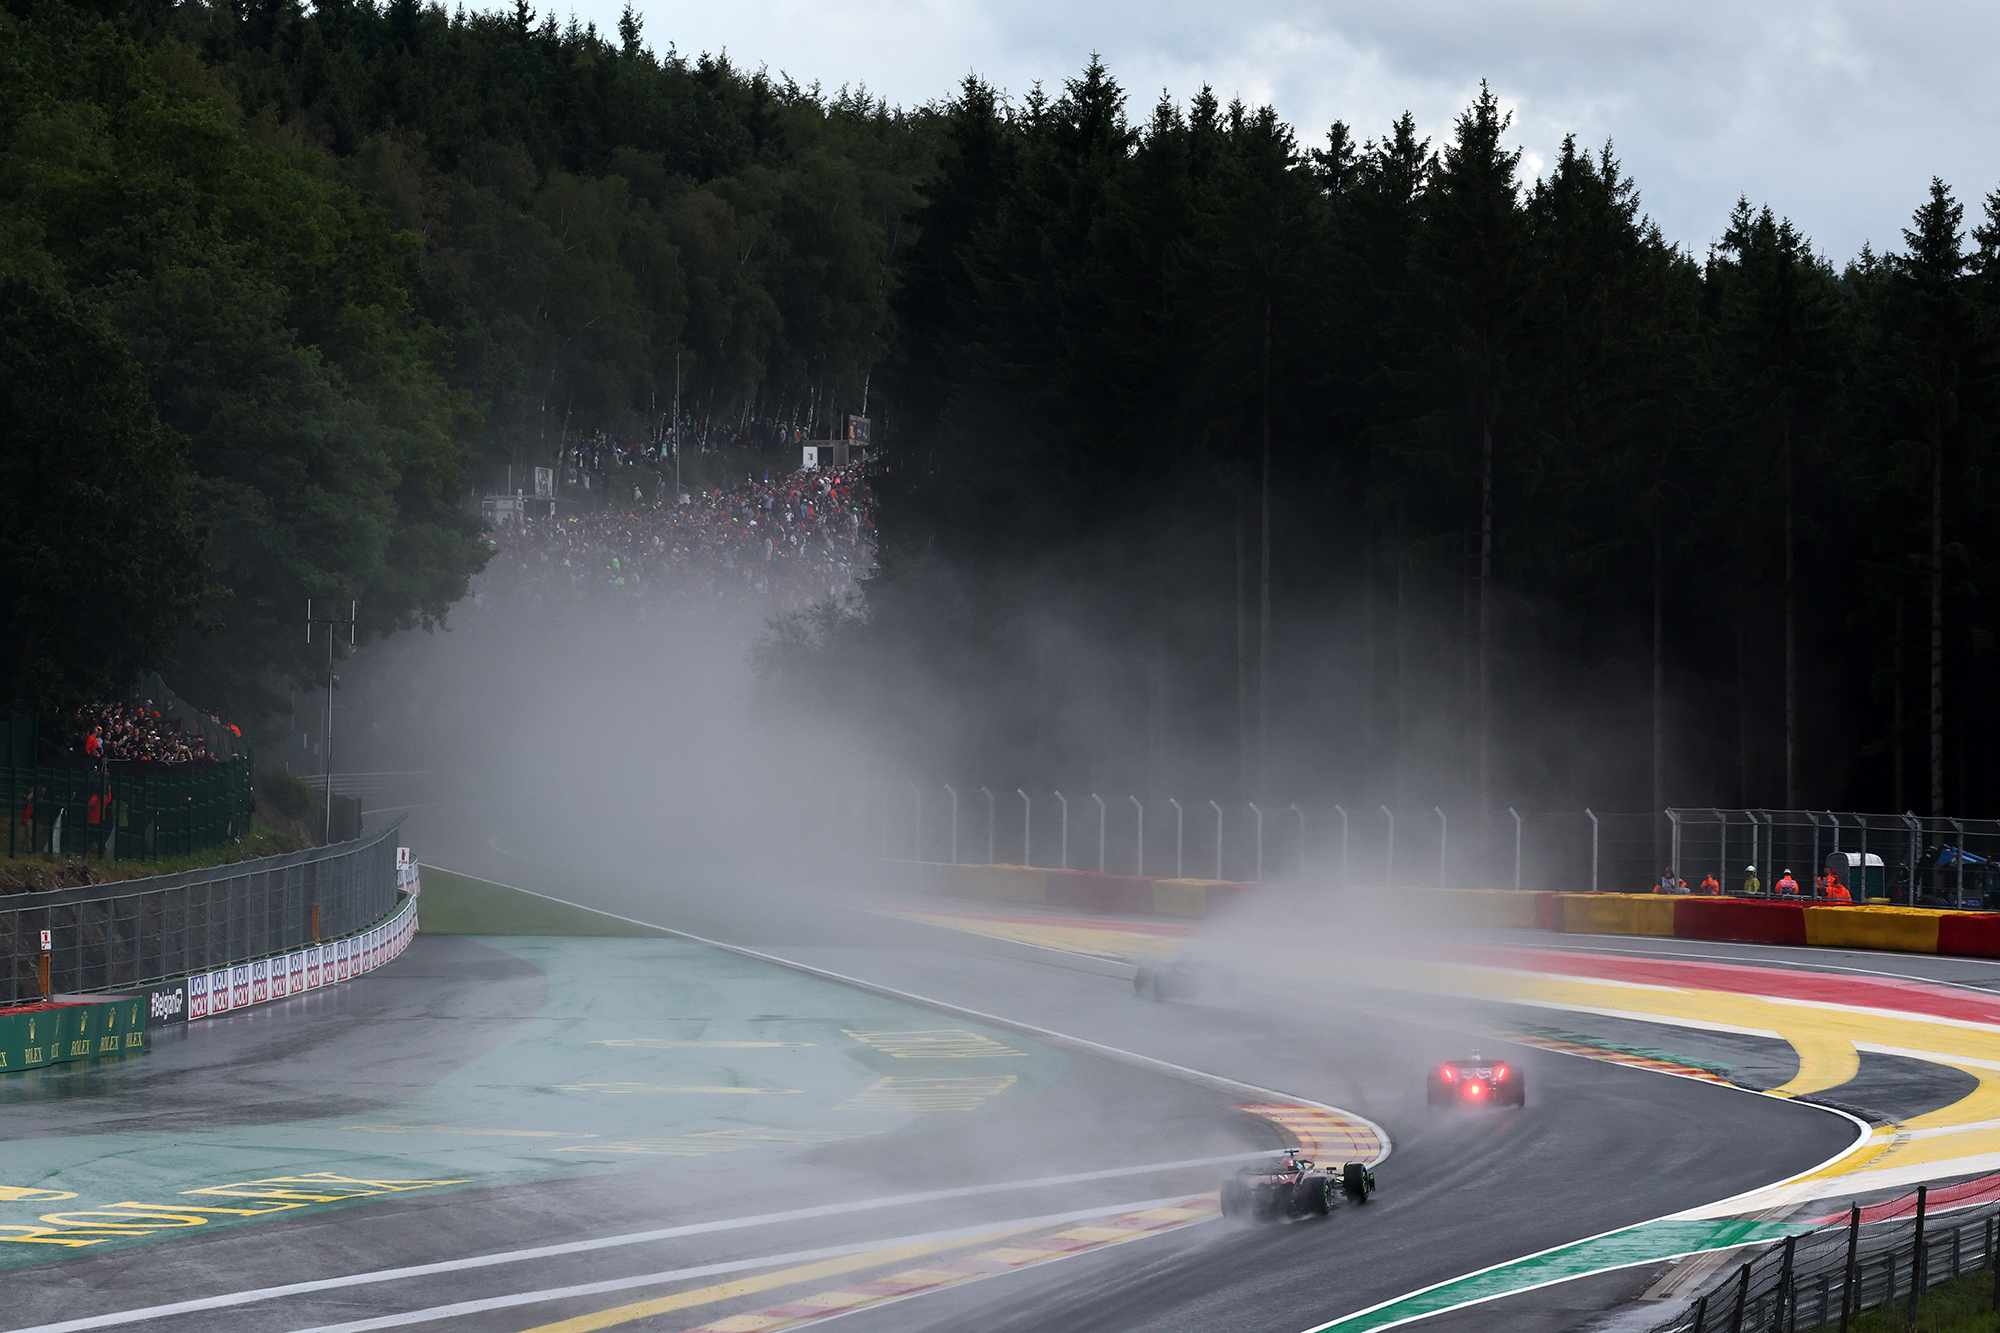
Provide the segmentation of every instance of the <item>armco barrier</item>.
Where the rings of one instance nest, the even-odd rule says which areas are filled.
[[[1561,933],[1670,937],[1797,946],[1818,946],[2000,958],[2000,914],[1874,905],[1833,906],[1797,901],[1683,895],[1574,893],[1497,889],[1398,890],[1397,900],[1417,907],[1422,918],[1462,925],[1543,929]],[[1009,865],[923,864],[922,885],[951,896],[1014,904],[1040,904],[1107,915],[1148,915],[1203,920],[1228,902],[1259,889],[1260,885],[1228,881],[1149,878]]]
[[[1818,946],[1930,953],[1937,952],[1939,910],[1882,906],[1808,906],[1803,909],[1807,944]]]
[[[1229,881],[1182,879],[1164,879],[1152,882],[1152,914],[1193,919],[1203,918],[1258,886]]]
[[[0,1071],[10,1072],[62,1062],[145,1050],[148,1044],[146,1002],[143,996],[116,996],[92,1000],[70,999],[0,1011]]]
[[[48,958],[53,992],[76,994],[133,990],[240,961],[300,949],[317,939],[348,935],[384,918],[398,905],[397,825],[358,841],[204,869],[119,882],[0,897],[0,1006],[42,998],[40,936],[49,931],[53,946]]]
[[[386,921],[354,936],[313,945],[274,957],[237,964],[187,977],[186,1019],[196,1021],[300,994],[348,980],[386,964],[400,954],[417,932],[417,902],[410,896]]]
[[[1790,945],[1807,944],[1804,910],[1799,904],[1711,897],[1675,897],[1674,902],[1674,935],[1684,938]]]
[[[1558,895],[1561,915],[1558,929],[1566,933],[1590,933],[1672,937],[1674,933],[1674,899],[1644,895],[1608,894]]]
[[[1953,912],[1940,916],[1936,951],[1940,954],[1959,956],[2000,958],[2000,914]]]
[[[1149,878],[1105,874],[1095,872],[1054,870],[1046,872],[1046,902],[1053,906],[1073,907],[1088,911],[1119,915],[1152,913],[1155,905],[1155,881]]]
[[[60,996],[49,1002],[0,1009],[0,1074],[69,1061],[140,1052],[150,1047],[150,1029],[214,1017],[336,984],[382,966],[400,955],[417,932],[417,871],[414,863],[398,869],[396,884],[405,896],[388,919],[355,934],[264,959],[255,959],[150,986],[138,993],[98,997]]]
[[[1031,867],[1008,865],[960,865],[943,865],[940,886],[947,895],[997,901],[1032,903],[1047,902],[1047,879],[1051,872]]]

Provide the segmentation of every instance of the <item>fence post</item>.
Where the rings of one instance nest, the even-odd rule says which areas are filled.
[[[1964,903],[1963,889],[1964,885],[1965,845],[1963,826],[1959,820],[1947,817],[1946,821],[1952,825],[1957,841],[1954,858],[1957,874],[1953,900],[1955,908],[1963,909]]]
[[[959,818],[959,807],[958,794],[950,784],[944,784],[944,789],[950,797],[950,864],[958,864]]]
[[[1911,1274],[1911,1291],[1907,1322],[1911,1329],[1916,1329],[1927,1273],[1927,1257],[1925,1251],[1925,1232],[1928,1185],[1919,1185],[1917,1191],[1917,1208],[1915,1218],[1915,1232]]]
[[[1730,1326],[1730,1333],[1742,1333],[1742,1327],[1746,1311],[1751,1266],[1751,1262],[1745,1262],[1740,1269],[1737,1296]]]
[[[1861,1211],[1859,1203],[1852,1203],[1850,1209],[1847,1258],[1843,1276],[1839,1333],[1848,1333],[1855,1298],[1858,1294],[1858,1241]],[[2000,1296],[2000,1277],[1996,1277],[1996,1294]],[[2000,1309],[2000,1301],[1996,1301],[1996,1309]]]
[[[1167,802],[1173,807],[1176,817],[1176,838],[1175,879],[1183,878],[1184,822],[1184,812],[1179,802],[1175,799],[1170,797]]]
[[[1521,888],[1522,870],[1522,846],[1523,836],[1521,815],[1512,807],[1508,807],[1509,812],[1513,819],[1515,828],[1514,871],[1514,887],[1517,891]]]
[[[1708,1297],[1704,1294],[1698,1301],[1691,1333],[1705,1333],[1705,1320]]]
[[[1586,808],[1585,813],[1590,819],[1592,828],[1591,849],[1591,871],[1590,892],[1597,892],[1599,888],[1599,819],[1590,808]]]
[[[1771,1333],[1785,1333],[1787,1307],[1793,1304],[1793,1284],[1796,1236],[1786,1236],[1784,1243],[1780,1274],[1775,1297]]]
[[[1052,793],[1059,802],[1060,812],[1060,835],[1059,868],[1067,871],[1067,849],[1068,805],[1067,800],[1059,790]]]
[[[1349,863],[1348,859],[1349,841],[1349,816],[1342,806],[1334,805],[1334,810],[1340,815],[1342,831],[1340,862],[1340,878],[1344,887],[1348,881]]]
[[[1223,851],[1223,813],[1218,803],[1212,799],[1209,804],[1215,810],[1216,818],[1215,852],[1214,861],[1215,865],[1214,878],[1219,882],[1222,878]]]
[[[1297,816],[1298,828],[1298,866],[1301,879],[1304,879],[1307,873],[1306,829],[1306,818],[1302,810],[1296,803],[1287,808]]]
[[[1385,859],[1385,887],[1393,887],[1394,822],[1394,815],[1385,804],[1380,807],[1388,821],[1388,832]]]
[[[1717,880],[1719,885],[1726,882],[1727,870],[1727,849],[1728,827],[1727,812],[1717,809],[1713,811],[1718,818],[1718,861]]]
[[[918,784],[913,781],[906,783],[913,791],[914,805],[912,856],[913,862],[921,862],[921,840],[923,809],[922,791]]]
[[[1256,844],[1254,882],[1262,884],[1264,877],[1264,846],[1263,811],[1253,802],[1247,803],[1255,818],[1255,840]]]
[[[1907,868],[1909,895],[1909,905],[1914,907],[1917,894],[1917,866],[1920,854],[1923,829],[1921,823],[1913,813],[1906,811],[1902,817],[1910,833]]]
[[[1438,887],[1442,888],[1446,887],[1446,877],[1448,830],[1448,821],[1441,807],[1433,807],[1440,820],[1440,841]]]
[[[881,859],[885,860],[889,859],[890,812],[888,795],[890,783],[884,779],[879,782],[880,792],[880,836]]]
[[[1668,808],[1665,812],[1670,821],[1671,830],[1670,847],[1670,873],[1674,880],[1679,881],[1679,866],[1681,859],[1681,835],[1680,812],[1674,808]]]
[[[1097,871],[1104,874],[1106,866],[1106,839],[1107,819],[1105,803],[1096,793],[1092,793],[1091,798],[1097,805],[1099,816],[1098,863]]]
[[[988,834],[987,859],[986,864],[991,865],[995,863],[995,800],[994,795],[989,788],[983,787],[979,789],[986,797],[988,806]]]
[[[1017,788],[1017,793],[1024,802],[1023,866],[1032,866],[1031,824],[1032,820],[1032,802],[1023,789]]]
[[[1137,814],[1137,861],[1136,876],[1144,877],[1144,805],[1137,797],[1128,794],[1128,798],[1135,807]]]

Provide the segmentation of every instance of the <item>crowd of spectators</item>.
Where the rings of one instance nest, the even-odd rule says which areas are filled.
[[[531,519],[499,528],[492,536],[494,554],[480,588],[480,604],[542,604],[551,600],[586,601],[622,598],[650,601],[743,599],[774,613],[796,610],[814,601],[846,594],[871,566],[874,537],[872,503],[860,467],[803,470],[686,494],[678,504],[670,491],[647,503]]]
[[[566,482],[589,485],[588,474],[602,475],[617,467],[646,464],[658,466],[672,458],[673,435],[670,431],[648,441],[631,441],[601,431],[567,435],[559,457]],[[691,413],[684,413],[679,436],[683,448],[691,453],[726,452],[739,446],[796,458],[797,446],[809,440],[808,429],[768,418],[752,418],[730,424],[702,424]]]
[[[100,705],[78,711],[70,728],[75,738],[69,749],[94,766],[115,762],[143,761],[168,765],[199,764],[217,758],[203,729],[160,709],[149,699]],[[208,720],[219,731],[225,730],[240,738],[240,730],[211,716]]]

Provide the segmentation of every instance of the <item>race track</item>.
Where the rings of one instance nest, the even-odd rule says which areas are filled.
[[[357,983],[189,1029],[140,1059],[46,1070],[2,1084],[10,1234],[59,1218],[81,1244],[4,1244],[9,1329],[523,1330],[773,1328],[843,1311],[849,1328],[1302,1330],[1471,1270],[1755,1188],[1823,1163],[1855,1140],[1855,1124],[1829,1112],[1700,1081],[1538,1050],[1519,1053],[1532,1093],[1522,1112],[1436,1115],[1422,1106],[1423,1070],[1467,1043],[1438,1018],[1247,996],[1223,1005],[1145,1004],[1121,977],[1039,961],[1012,945],[829,903],[782,918],[688,911],[702,929],[869,989],[680,940],[422,936],[401,960]],[[1324,1220],[1255,1227],[1215,1221],[1204,1197],[1242,1155],[1279,1146],[1280,1131],[1214,1078],[1353,1112],[1384,1127],[1393,1144],[1375,1201]],[[1510,1304],[1507,1327],[1558,1328],[1644,1284],[1638,1272]],[[633,909],[599,884],[569,887],[571,896]]]

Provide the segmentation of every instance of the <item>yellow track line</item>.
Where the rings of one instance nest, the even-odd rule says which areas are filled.
[[[674,1311],[735,1298],[949,1250],[984,1244],[1032,1229],[1017,1228],[949,1240],[918,1243],[865,1252],[660,1297],[537,1326],[523,1333],[583,1333]]]

